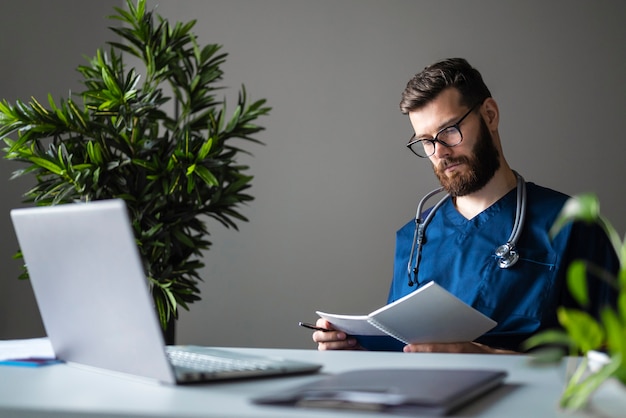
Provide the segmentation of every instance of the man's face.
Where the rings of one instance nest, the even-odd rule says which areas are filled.
[[[453,196],[461,196],[473,193],[483,188],[492,177],[500,166],[499,154],[491,134],[478,109],[468,115],[459,126],[463,139],[461,143],[453,147],[447,147],[437,143],[435,147],[435,152],[430,158],[436,176],[445,190]],[[422,108],[409,114],[410,119],[417,137],[426,138],[433,138],[441,129],[455,124],[469,109],[465,106],[460,105],[460,93],[455,89],[451,88],[444,91],[431,102]]]
[[[499,157],[499,153],[495,145],[491,134],[482,117],[478,116],[480,129],[472,148],[472,152],[468,155],[451,156],[440,160],[436,166],[433,162],[433,171],[446,191],[453,196],[463,196],[478,191],[483,188],[494,175],[497,170],[500,166]],[[446,174],[446,167],[456,164],[461,164],[467,166],[468,170],[460,170],[456,171],[450,176]]]

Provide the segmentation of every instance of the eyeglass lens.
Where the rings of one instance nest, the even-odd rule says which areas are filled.
[[[419,155],[426,157],[433,155],[435,151],[435,141],[445,146],[450,147],[457,145],[462,141],[462,134],[456,126],[451,126],[442,131],[432,140],[421,140],[411,146],[411,149]]]

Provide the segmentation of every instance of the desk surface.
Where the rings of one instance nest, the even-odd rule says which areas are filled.
[[[0,366],[0,416],[23,417],[227,417],[363,417],[371,414],[277,407],[259,406],[250,403],[251,398],[284,390],[320,378],[319,374],[311,375],[183,386],[169,386],[132,379],[63,364],[35,368]],[[265,355],[275,355],[324,364],[321,374],[368,368],[404,367],[409,368],[487,368],[507,370],[509,374],[504,386],[457,412],[457,416],[470,417],[552,417],[556,416],[579,417],[622,417],[626,415],[626,390],[613,382],[607,382],[596,395],[593,402],[595,410],[591,413],[569,414],[558,410],[557,402],[563,387],[565,367],[534,368],[529,366],[527,356],[455,354],[417,354],[370,352],[320,352],[312,350],[256,349],[232,348],[239,351]]]

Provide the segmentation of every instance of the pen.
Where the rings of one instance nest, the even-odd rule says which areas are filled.
[[[323,328],[309,323],[303,322],[299,322],[299,326],[307,328],[314,330],[326,332],[333,331],[332,329]]]

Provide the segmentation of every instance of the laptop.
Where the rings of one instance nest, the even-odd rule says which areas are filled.
[[[133,232],[125,203],[121,198],[89,202],[15,209],[11,210],[11,217],[25,262],[44,326],[57,358],[67,362],[136,376],[171,384],[309,373],[317,372],[322,365],[281,358],[242,354],[232,350],[195,346],[166,346]]]

